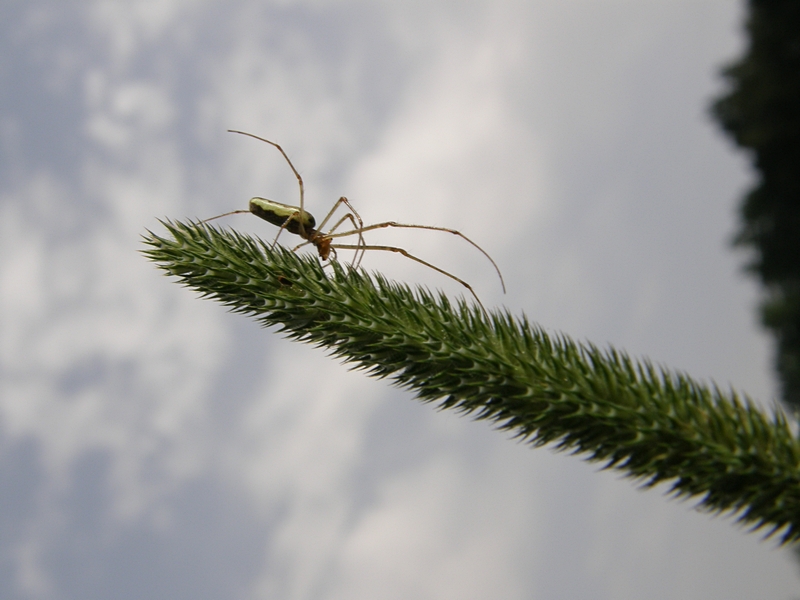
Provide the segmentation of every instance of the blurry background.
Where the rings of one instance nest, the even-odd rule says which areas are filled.
[[[348,195],[367,223],[390,219],[460,228],[484,247],[503,269],[509,290],[503,297],[490,265],[465,243],[438,232],[374,232],[367,240],[398,244],[472,282],[486,305],[503,305],[553,331],[626,351],[750,394],[769,408],[776,397],[767,338],[756,326],[757,284],[741,275],[742,256],[729,248],[738,200],[751,181],[746,158],[732,149],[708,116],[709,101],[723,89],[717,71],[741,52],[743,7],[729,0],[421,2],[82,1],[4,0],[0,8],[0,597],[11,599],[442,599],[525,598],[664,599],[795,598],[800,596],[795,562],[775,544],[669,498],[569,456],[528,448],[486,425],[418,404],[411,396],[344,367],[313,348],[292,343],[174,284],[138,254],[146,227],[161,232],[157,218],[202,218],[244,207],[252,194],[296,204],[297,182],[275,149],[225,130],[246,130],[281,143],[305,178],[307,208],[320,219],[339,195]],[[392,278],[463,293],[459,286],[401,257],[372,254],[363,264]],[[271,239],[276,229],[248,214],[218,222]]]

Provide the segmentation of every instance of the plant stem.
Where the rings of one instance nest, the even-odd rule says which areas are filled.
[[[768,536],[781,529],[783,543],[800,540],[800,447],[781,412],[766,416],[746,398],[698,383],[686,375],[629,358],[624,352],[574,342],[563,334],[552,336],[526,319],[496,310],[487,314],[461,300],[454,304],[445,297],[349,269],[334,262],[332,271],[325,273],[316,257],[299,255],[248,236],[196,223],[164,222],[171,236],[163,237],[147,232],[145,255],[182,283],[238,312],[252,316],[265,326],[277,325],[288,337],[322,346],[372,376],[391,379],[396,385],[413,391],[419,399],[491,421],[537,447],[549,443],[618,470],[650,487],[667,480],[676,496],[701,496],[699,506],[714,512],[731,511],[755,529],[769,527]]]

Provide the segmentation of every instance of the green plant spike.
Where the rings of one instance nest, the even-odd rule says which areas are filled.
[[[746,398],[698,383],[686,375],[629,358],[624,352],[576,343],[563,334],[552,336],[528,321],[497,310],[487,314],[461,300],[451,303],[445,296],[399,284],[333,263],[333,272],[324,272],[316,257],[297,254],[245,235],[197,223],[163,222],[170,235],[163,237],[147,232],[144,254],[180,282],[240,313],[253,316],[264,326],[276,325],[288,337],[325,347],[350,364],[414,392],[419,399],[493,422],[535,446],[550,445],[602,462],[649,487],[668,481],[675,496],[699,497],[699,506],[711,512],[731,512],[754,529],[768,528],[767,537],[780,531],[783,543],[800,540],[800,446],[780,411],[768,418]]]

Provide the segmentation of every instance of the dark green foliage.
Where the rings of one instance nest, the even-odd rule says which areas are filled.
[[[738,244],[751,248],[755,253],[749,268],[763,281],[766,293],[762,308],[762,321],[777,337],[777,367],[782,383],[784,400],[793,410],[800,411],[800,2],[796,0],[750,0],[747,27],[749,46],[744,56],[724,71],[730,90],[712,106],[717,120],[739,145],[751,152],[758,179],[745,198],[740,210],[741,227],[736,239]]]
[[[578,344],[563,335],[552,337],[536,326],[502,311],[488,314],[461,301],[453,305],[447,298],[347,269],[334,262],[332,272],[325,273],[315,257],[298,255],[244,235],[193,223],[164,223],[172,236],[146,235],[147,256],[186,285],[242,314],[252,315],[265,326],[276,325],[286,336],[320,346],[373,376],[390,378],[398,385],[414,392],[420,399],[491,421],[538,446],[552,442],[559,449],[582,453],[650,486],[668,480],[678,496],[701,496],[700,505],[711,511],[738,511],[741,520],[757,528],[783,529],[783,542],[800,539],[800,448],[781,413],[769,418],[737,395],[699,384],[687,376],[631,359],[619,351]]]

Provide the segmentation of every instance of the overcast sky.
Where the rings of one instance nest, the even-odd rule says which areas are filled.
[[[509,294],[503,295],[490,265],[469,246],[443,233],[373,232],[369,241],[401,245],[470,281],[487,306],[505,306],[555,332],[619,349],[753,395],[768,409],[775,400],[769,341],[756,324],[757,287],[740,272],[747,255],[730,250],[737,203],[751,180],[747,159],[728,144],[708,117],[708,103],[722,88],[718,70],[742,51],[742,4],[728,0],[552,0],[445,2],[84,1],[0,0],[0,597],[10,599],[320,599],[787,599],[800,597],[797,566],[776,544],[665,496],[665,488],[645,491],[576,457],[527,447],[484,424],[418,404],[411,395],[350,371],[321,351],[286,340],[173,283],[138,254],[146,227],[159,231],[158,218],[202,218],[244,207],[253,194],[296,204],[298,185],[280,154],[266,144],[224,132],[233,127],[282,143],[306,181],[306,208],[320,218],[340,195],[348,196],[367,223],[389,219],[460,228],[490,252],[505,274]],[[372,252],[363,265],[398,280],[464,293],[457,284],[398,256]],[[218,223],[271,238],[275,229],[248,214]]]

